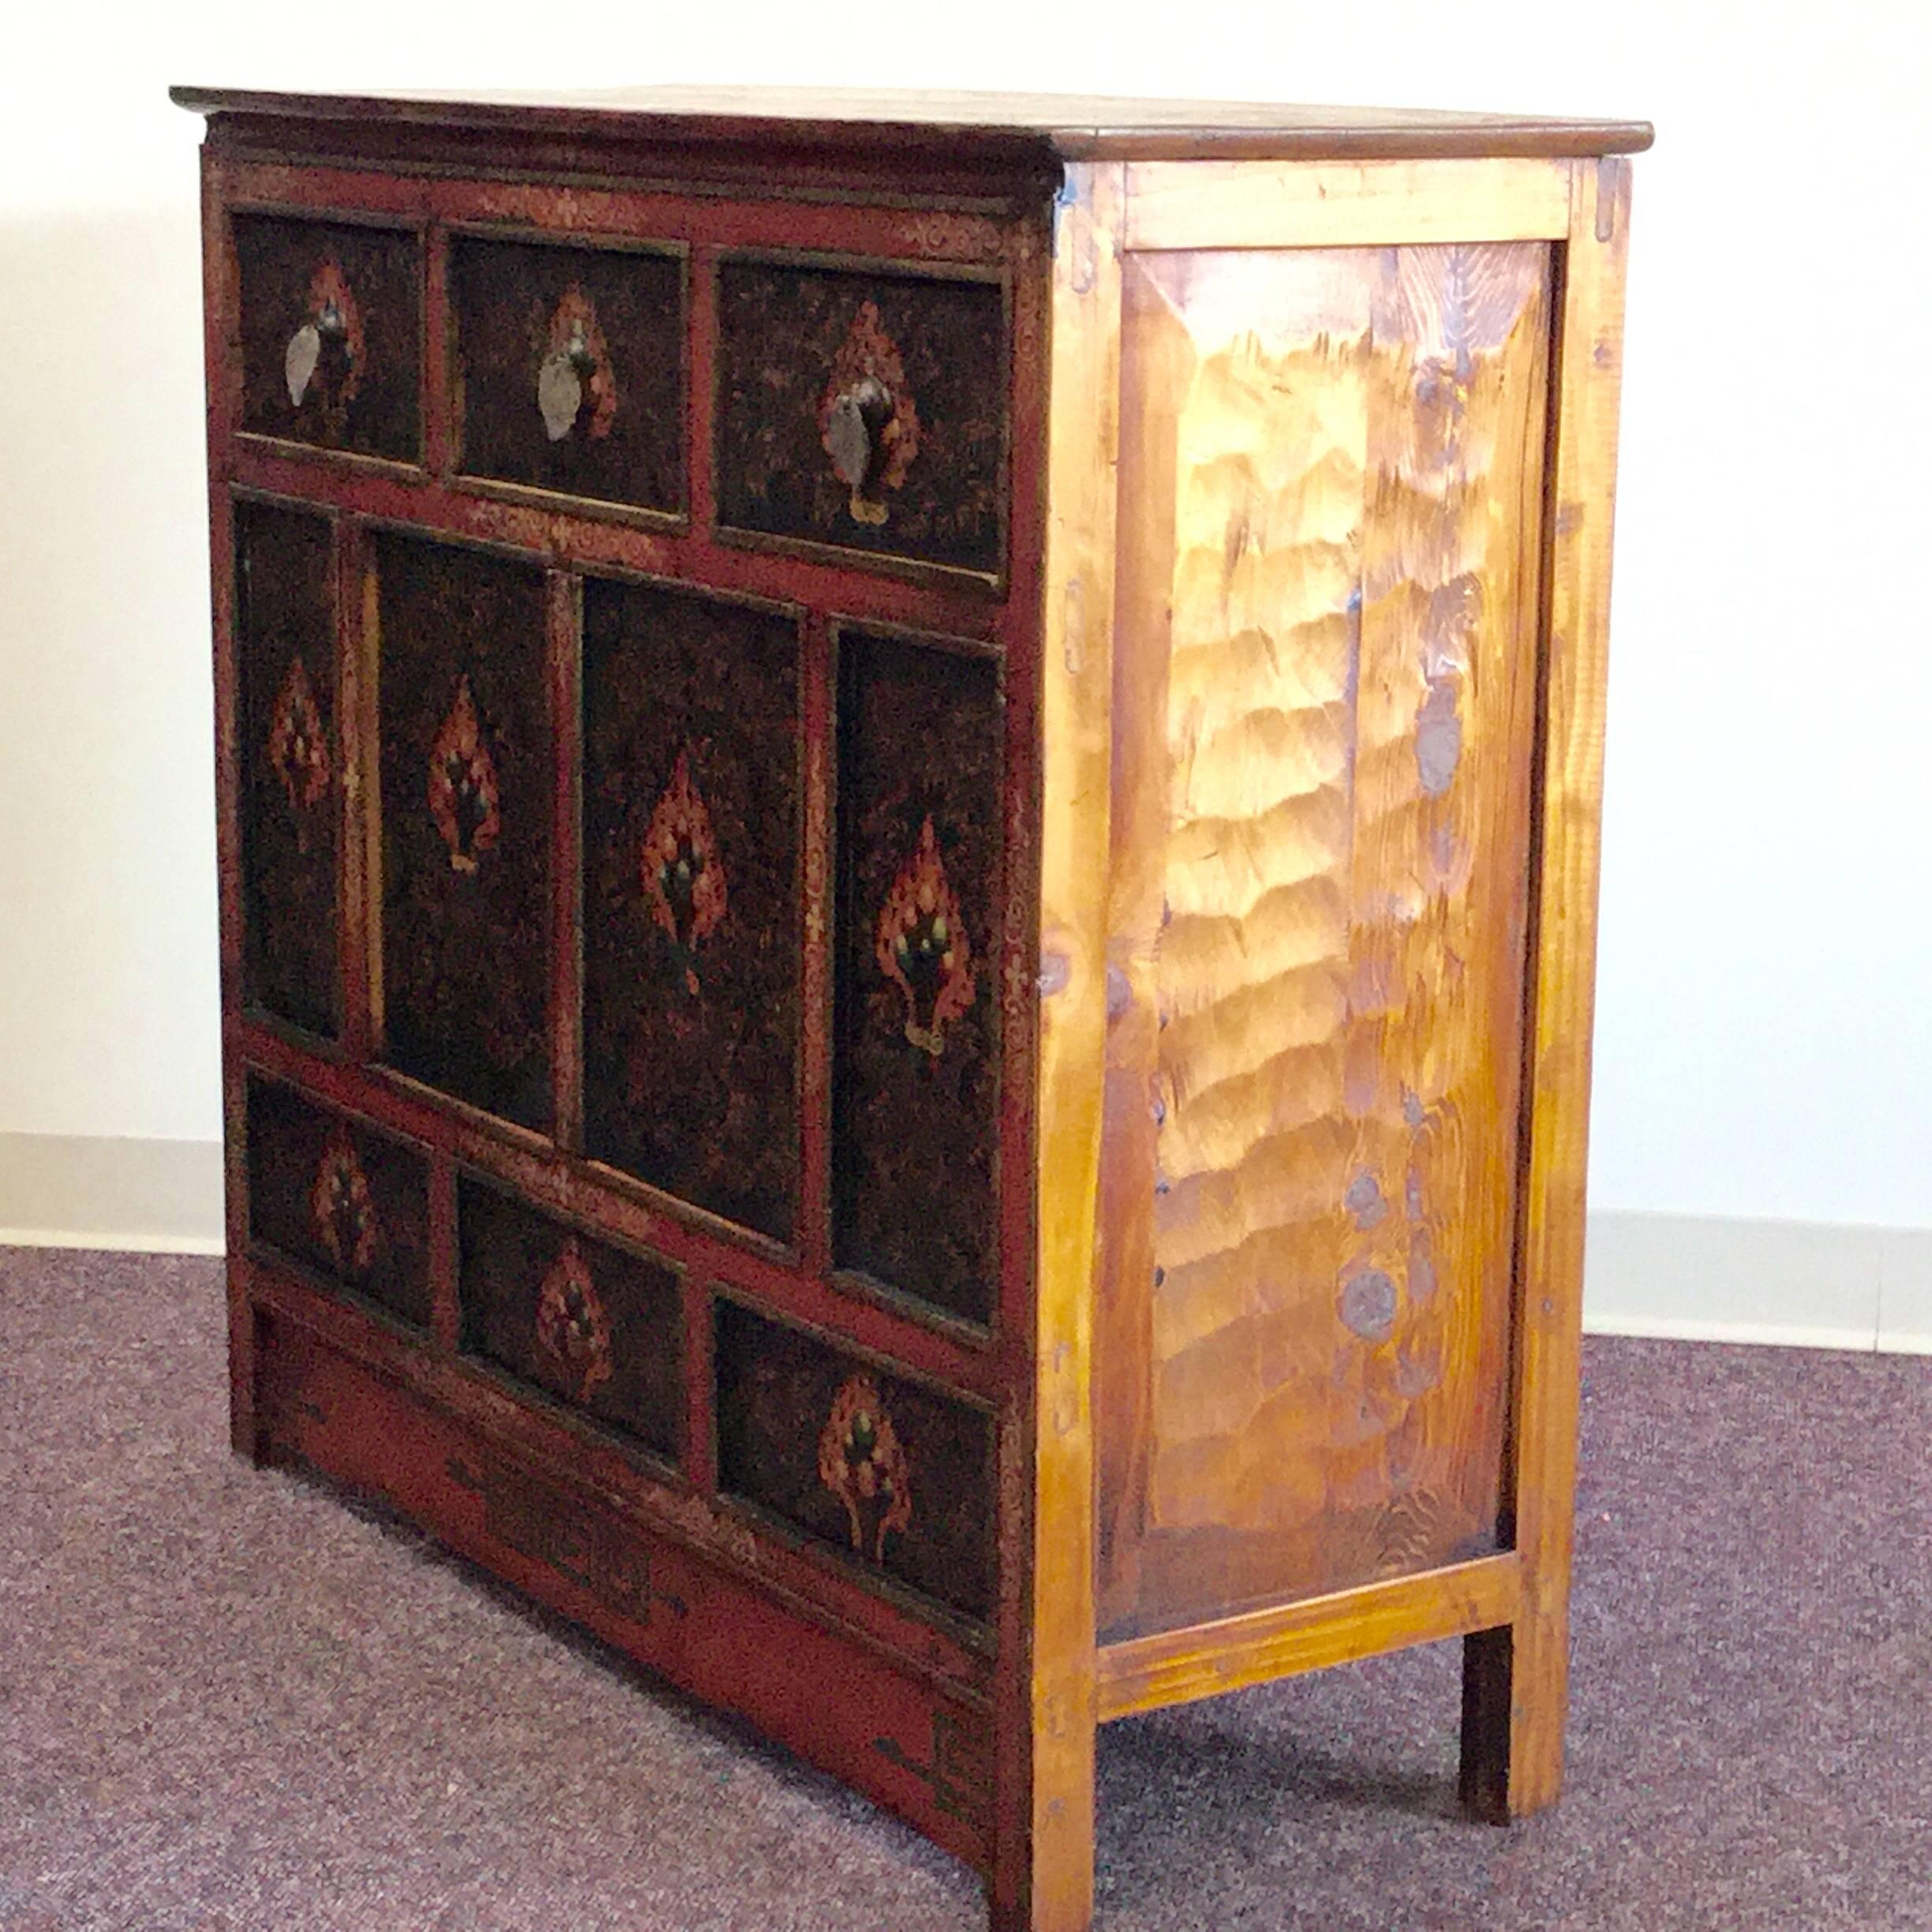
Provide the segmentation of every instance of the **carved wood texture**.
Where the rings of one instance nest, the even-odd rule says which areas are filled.
[[[1123,576],[1123,726],[1156,752],[1140,817],[1117,814],[1115,923],[1124,986],[1152,1009],[1137,1077],[1110,1077],[1110,1111],[1154,1167],[1114,1179],[1129,1217],[1151,1196],[1151,1241],[1122,1243],[1100,1343],[1102,1622],[1115,1635],[1428,1568],[1496,1548],[1510,1367],[1510,1296],[1541,508],[1548,389],[1549,249],[1529,244],[1133,256],[1124,295],[1125,484],[1140,525]],[[1153,863],[1123,855],[1118,827],[1138,822],[1159,844]]]

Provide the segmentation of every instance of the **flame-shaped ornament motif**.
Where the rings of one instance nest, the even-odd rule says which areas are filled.
[[[466,676],[432,747],[426,793],[429,810],[447,847],[452,870],[474,874],[480,858],[494,846],[501,832],[498,778]]]
[[[548,1370],[551,1383],[577,1402],[584,1401],[612,1375],[612,1334],[608,1315],[574,1237],[567,1242],[540,1286],[534,1340],[540,1363]]]
[[[906,1040],[936,1058],[943,1050],[945,1027],[969,1010],[976,993],[972,953],[958,900],[945,874],[930,814],[923,824],[916,850],[900,871],[878,915],[875,934],[875,957],[882,972],[902,994],[906,1008]]]
[[[708,808],[691,774],[689,747],[680,751],[670,782],[654,808],[644,837],[640,861],[641,884],[654,921],[670,938],[691,994],[698,994],[697,949],[721,926],[727,908],[727,883]]]
[[[327,796],[331,774],[326,732],[303,661],[299,657],[292,658],[274,709],[267,750],[269,761],[282,784],[297,822],[298,836],[305,841],[305,815]]]
[[[549,440],[554,444],[567,437],[582,419],[588,437],[599,440],[609,434],[618,406],[618,390],[608,345],[591,300],[575,283],[566,290],[549,323],[537,380],[537,399]]]
[[[332,433],[339,435],[346,410],[359,388],[365,354],[365,331],[360,309],[339,264],[330,258],[318,266],[310,283],[304,320],[290,336],[284,353],[284,377],[291,405],[299,409],[313,390],[321,405]]]
[[[833,361],[830,380],[822,399],[818,419],[822,443],[837,474],[850,491],[849,512],[857,522],[877,526],[888,520],[884,490],[900,489],[920,446],[921,425],[897,346],[885,330],[875,303],[863,301]]]
[[[367,1178],[351,1139],[340,1130],[331,1137],[316,1171],[309,1198],[312,1224],[320,1244],[330,1257],[337,1272],[352,1280],[365,1275],[373,1264],[380,1240],[380,1232]]]
[[[882,1563],[887,1535],[908,1527],[913,1511],[909,1460],[871,1376],[859,1375],[851,1377],[839,1391],[819,1439],[818,1468],[822,1482],[845,1505],[853,1550]]]

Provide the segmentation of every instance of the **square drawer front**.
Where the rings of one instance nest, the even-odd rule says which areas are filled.
[[[993,1418],[964,1401],[881,1371],[807,1335],[721,1297],[717,1302],[715,1339],[719,1486],[808,1532],[860,1566],[889,1577],[975,1619],[990,1617],[994,1598],[993,1526],[995,1455]]]
[[[451,240],[450,264],[461,441],[460,470],[466,475],[664,512],[680,512],[684,504],[683,257],[678,253],[517,242],[460,235]]]
[[[430,1319],[427,1161],[418,1148],[335,1114],[279,1083],[251,1076],[245,1100],[249,1230],[253,1240],[366,1298],[408,1323],[425,1327]]]
[[[591,1238],[522,1204],[485,1181],[464,1177],[459,1193],[459,1273],[462,1346],[559,1400],[622,1431],[668,1459],[676,1459],[683,1434],[682,1312],[679,1275],[669,1265]]]
[[[551,1075],[547,1035],[554,753],[545,680],[545,580],[541,569],[448,545],[385,533],[376,538],[380,788],[381,1034],[384,1060],[401,1072],[505,1119],[541,1131],[551,1124]]]
[[[1005,292],[1000,282],[863,268],[827,268],[785,260],[733,259],[719,269],[719,358],[716,463],[719,523],[729,530],[996,575],[1003,569],[1007,470],[1008,352]]]
[[[833,1099],[834,1263],[981,1325],[991,1321],[998,1272],[997,1170],[1002,1040],[999,962],[1003,937],[1001,787],[1003,717],[998,661],[929,640],[842,627],[838,634],[836,1025]]]
[[[241,427],[249,432],[411,462],[420,460],[422,269],[420,239],[411,230],[258,215],[238,215],[233,221],[239,279],[243,391]]]
[[[247,1003],[324,1037],[339,1029],[338,872],[341,840],[341,741],[339,728],[331,529],[326,515],[244,501],[234,511],[239,856],[244,902],[243,984]]]
[[[647,586],[586,578],[583,601],[583,966],[585,1151],[682,1199],[783,1241],[792,1238],[799,1180],[798,1079],[800,992],[799,669],[801,644],[797,614]]]

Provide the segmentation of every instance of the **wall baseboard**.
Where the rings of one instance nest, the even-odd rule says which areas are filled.
[[[1932,1230],[1606,1211],[1591,1215],[1587,1237],[1585,1327],[1593,1334],[1932,1354]]]
[[[1932,1354],[1932,1230],[1604,1211],[1590,1217],[1584,1327],[1599,1335]],[[0,1244],[219,1256],[223,1250],[223,1159],[219,1143],[0,1133]]]
[[[0,1133],[0,1245],[219,1256],[225,1250],[223,1154],[220,1142],[58,1136]]]

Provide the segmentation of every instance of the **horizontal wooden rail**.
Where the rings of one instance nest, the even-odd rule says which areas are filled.
[[[1518,1614],[1521,1592],[1518,1556],[1511,1551],[1417,1574],[1357,1587],[1102,1647],[1098,1655],[1099,1715],[1103,1722],[1401,1648],[1510,1624]]]
[[[1559,239],[1568,233],[1571,194],[1569,163],[1543,159],[1305,163],[1203,161],[1144,163],[1128,167],[1125,245],[1131,251],[1256,248],[1387,246],[1433,243]]]

